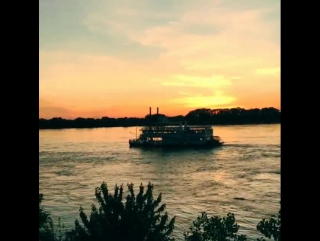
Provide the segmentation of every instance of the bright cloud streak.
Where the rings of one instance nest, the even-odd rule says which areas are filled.
[[[268,68],[258,69],[256,72],[256,74],[261,75],[279,75],[280,73],[280,67],[275,67],[277,68]]]
[[[183,104],[190,108],[220,108],[220,107],[228,105],[233,104],[236,99],[235,97],[227,96],[226,96],[220,91],[219,91],[214,94],[210,96],[194,95],[181,98],[174,99],[173,98],[172,103],[181,104]]]
[[[195,87],[214,88],[218,88],[226,86],[232,85],[231,81],[226,79],[222,76],[217,76],[205,77],[193,76],[177,75],[175,76],[169,77],[168,81],[164,80],[160,80],[162,85],[169,86],[191,87]]]

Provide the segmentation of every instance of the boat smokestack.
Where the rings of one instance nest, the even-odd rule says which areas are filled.
[[[151,110],[151,107],[149,107],[149,114],[151,118],[151,112],[152,114]]]
[[[159,113],[159,107],[157,107],[157,116]]]

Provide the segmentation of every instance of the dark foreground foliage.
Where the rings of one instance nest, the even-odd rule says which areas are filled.
[[[234,214],[229,213],[227,216],[222,218],[218,216],[213,216],[215,217],[208,218],[207,214],[204,211],[194,222],[190,229],[190,232],[185,233],[185,241],[225,241],[229,240],[240,241],[246,241],[246,235],[236,235],[239,229],[239,225],[236,224]]]
[[[135,195],[132,184],[127,184],[128,194],[124,199],[124,193],[123,186],[115,186],[113,194],[110,193],[106,183],[102,183],[101,186],[96,188],[95,194],[99,207],[93,204],[92,205],[89,219],[81,206],[79,211],[81,223],[76,219],[74,229],[66,231],[59,218],[56,230],[49,212],[45,211],[41,205],[43,199],[43,195],[39,193],[39,241],[150,241],[170,241],[175,239],[171,237],[174,227],[175,217],[169,219],[167,211],[165,212],[166,205],[161,202],[162,197],[161,193],[155,200],[153,197],[153,185],[149,182],[146,191],[142,183],[139,188],[139,193]],[[239,226],[235,221],[234,215],[230,213],[225,217],[216,216],[208,217],[204,211],[193,223],[189,231],[184,234],[185,241],[247,241],[246,235],[238,235]],[[260,241],[273,238],[276,241],[281,241],[281,217],[280,212],[276,215],[272,215],[268,220],[264,219],[257,225],[257,230],[261,232],[265,238],[256,239]]]
[[[54,237],[54,231],[53,222],[50,216],[50,213],[46,212],[43,208],[41,204],[43,200],[43,195],[41,194],[39,194],[39,240],[42,241],[42,240],[51,241],[55,240]]]
[[[281,241],[281,208],[278,213],[279,214],[273,215],[267,220],[265,219],[261,220],[257,226],[257,230],[261,232],[264,236],[270,239],[271,238],[272,238],[276,241]],[[261,241],[265,240],[266,239],[262,238],[258,240]]]
[[[135,196],[133,188],[133,184],[128,184],[128,189],[129,193],[124,204],[123,199],[123,186],[114,188],[114,195],[110,194],[107,186],[104,182],[99,188],[96,188],[95,195],[99,205],[98,209],[93,203],[90,218],[90,220],[80,207],[80,216],[83,226],[76,220],[74,229],[66,235],[69,241],[84,241],[89,240],[100,241],[104,240],[117,241],[143,240],[158,241],[165,241],[172,240],[170,236],[173,230],[175,218],[169,219],[167,213],[163,213],[165,210],[165,204],[161,204],[161,193],[154,201],[153,194],[153,185],[149,183],[146,191],[141,183],[139,193]]]
[[[59,217],[58,222],[58,223],[54,229],[54,224],[51,217],[49,212],[45,211],[41,204],[43,200],[43,195],[39,193],[39,241],[61,241],[63,238],[65,233],[65,229],[63,223],[62,225]]]

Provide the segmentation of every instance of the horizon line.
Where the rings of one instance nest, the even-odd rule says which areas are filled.
[[[184,117],[189,113],[196,110],[208,109],[211,110],[227,110],[236,109],[251,110],[258,109],[260,110],[268,108],[272,108],[277,110],[281,113],[281,109],[279,108],[271,107],[253,108],[247,109],[239,107],[234,107],[236,108],[219,108],[215,109],[205,108],[198,108],[190,111],[185,115],[180,114],[178,115],[172,116],[168,116],[164,114],[158,113],[150,114],[153,115],[157,115],[157,114],[161,115],[165,115],[165,116],[170,118],[175,117],[183,116]],[[62,119],[67,120],[86,119],[98,119],[107,118],[114,119],[129,118],[133,118],[142,119],[146,116],[151,115],[149,114],[148,114],[143,117],[130,117],[126,116],[122,117],[114,117],[104,116],[96,118],[92,117],[78,117],[73,119],[69,118],[57,117],[47,118],[49,119],[39,117],[39,120],[43,120]],[[150,106],[149,108],[151,108]],[[159,108],[158,106],[157,108]]]

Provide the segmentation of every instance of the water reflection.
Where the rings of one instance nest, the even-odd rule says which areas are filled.
[[[162,191],[170,215],[177,215],[176,231],[185,231],[200,212],[206,211],[210,214],[225,215],[229,212],[234,212],[243,232],[257,235],[255,227],[260,219],[278,211],[280,196],[280,125],[260,125],[256,126],[231,126],[215,127],[215,135],[220,135],[227,144],[223,147],[211,150],[206,149],[198,150],[165,150],[157,149],[151,150],[129,149],[128,139],[132,138],[131,132],[135,133],[135,127],[121,128],[74,129],[58,130],[39,130],[39,174],[40,189],[45,195],[44,205],[52,211],[53,217],[61,216],[66,225],[73,225],[74,219],[78,217],[78,209],[81,204],[88,210],[94,199],[94,188],[100,185],[102,181],[106,181],[111,189],[116,184],[134,182],[136,189],[142,181],[145,185],[150,181],[155,184],[155,195]]]

